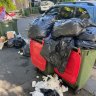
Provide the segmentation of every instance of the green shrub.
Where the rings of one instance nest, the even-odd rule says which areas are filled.
[[[12,11],[16,9],[16,7],[13,3],[12,0],[0,0],[0,6],[4,6],[6,9],[6,11]]]

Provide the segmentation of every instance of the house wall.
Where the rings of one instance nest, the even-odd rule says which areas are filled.
[[[29,6],[29,1],[27,0],[14,0],[16,5],[17,9],[26,8],[30,7]]]

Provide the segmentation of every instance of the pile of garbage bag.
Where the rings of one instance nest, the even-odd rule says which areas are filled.
[[[74,42],[72,38],[70,37],[64,37],[66,38],[61,38],[61,39],[56,41],[51,39],[47,41],[45,41],[43,48],[41,52],[41,55],[50,63],[54,65],[54,67],[57,67],[59,71],[60,68],[60,72],[64,72],[62,71],[66,68],[63,67],[62,69],[62,66],[66,66],[69,55],[71,50],[74,46]]]
[[[60,23],[62,24],[59,23],[58,25],[58,21],[56,22],[55,22],[52,34],[52,37],[57,38],[63,36],[76,36],[80,34],[82,32],[83,32],[84,27],[82,22],[83,21],[75,18],[72,19],[64,20],[64,21]]]
[[[85,27],[90,26],[91,23],[89,19],[85,19],[83,20],[75,18],[69,19],[59,20],[55,21],[53,20],[49,20],[46,22],[45,18],[44,21],[41,17],[41,19],[38,19],[34,21],[30,28],[28,32],[28,37],[32,39],[42,39],[48,37],[52,32],[52,37],[57,38],[63,36],[77,36],[81,33],[83,32],[84,28],[87,28]]]
[[[48,20],[47,23],[45,19],[44,21],[41,17],[41,19],[38,19],[34,21],[30,28],[28,33],[28,37],[32,39],[41,39],[47,37],[49,35],[53,28],[54,22],[51,21],[53,20]]]
[[[96,49],[96,25],[92,23],[89,19],[83,19],[83,20],[76,18],[71,18],[73,19],[59,20],[55,21],[52,26],[53,26],[50,32],[49,33],[51,35],[47,36],[46,34],[46,39],[45,37],[42,39],[40,40],[44,40],[44,45],[42,49],[41,54],[46,60],[48,62],[54,66],[54,67],[58,68],[59,72],[63,73],[66,67],[71,50],[75,48],[88,49],[86,50]],[[34,40],[38,38],[39,40],[38,33],[37,34],[36,32],[37,36],[36,38],[36,34],[34,38],[34,31],[31,35],[32,35],[33,33],[33,37],[31,36],[32,38],[30,39],[34,39]],[[52,23],[53,22],[49,23],[52,24]],[[48,34],[48,33],[44,32],[47,34]],[[40,32],[42,31],[37,31]],[[40,34],[42,34],[41,32]]]
[[[86,32],[84,32],[77,37],[81,40],[86,40],[95,42],[96,40],[96,27],[87,27],[85,31]]]

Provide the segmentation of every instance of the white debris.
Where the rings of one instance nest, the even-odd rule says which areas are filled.
[[[47,88],[47,83],[42,81],[38,82],[37,83],[35,86],[35,90],[39,90],[38,91],[42,88],[47,89],[48,87]]]
[[[52,89],[52,90],[56,90],[57,92],[60,96],[63,96],[64,91],[65,92],[68,91],[68,87],[65,87],[66,86],[60,85],[61,82],[63,81],[61,79],[59,81],[58,76],[56,75],[53,76],[53,77],[51,75],[47,75],[47,77],[45,76],[42,77],[43,78],[43,81],[39,81],[39,82],[37,82],[37,84],[35,84],[35,86],[34,86],[36,91],[35,92],[39,92],[40,93],[40,90],[41,88],[44,88],[44,89]],[[32,96],[37,96],[37,95],[34,95],[32,94]],[[39,94],[38,96],[40,96]],[[33,93],[34,93],[34,92]]]
[[[32,87],[35,87],[36,83],[36,81],[32,81]]]
[[[36,76],[36,78],[39,78],[39,76]]]
[[[18,51],[18,55],[19,53],[22,57],[23,53],[23,52]]]
[[[20,54],[22,57],[23,53],[23,52],[21,52]]]
[[[29,93],[33,96],[44,96],[41,92],[37,91],[33,91],[35,92],[31,92]]]
[[[18,51],[18,54],[20,54],[20,51]]]

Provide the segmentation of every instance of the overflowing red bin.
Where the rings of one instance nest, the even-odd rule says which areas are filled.
[[[43,46],[43,41],[42,43],[36,42],[38,41],[31,40],[30,43],[30,52],[32,63],[33,65],[42,71],[45,71],[46,69],[46,61],[40,54],[41,51]]]
[[[78,81],[77,80],[79,74],[81,61],[80,49],[76,50],[78,51],[73,50],[71,51],[68,61],[65,71],[62,73],[59,72],[57,68],[54,68],[54,71],[63,79],[69,83],[73,85],[74,84]],[[42,71],[45,71],[47,69],[46,66],[46,61],[40,54],[41,51],[44,43],[42,43],[44,42],[40,43],[36,41],[32,40],[30,42],[30,51],[32,63],[33,65]]]

